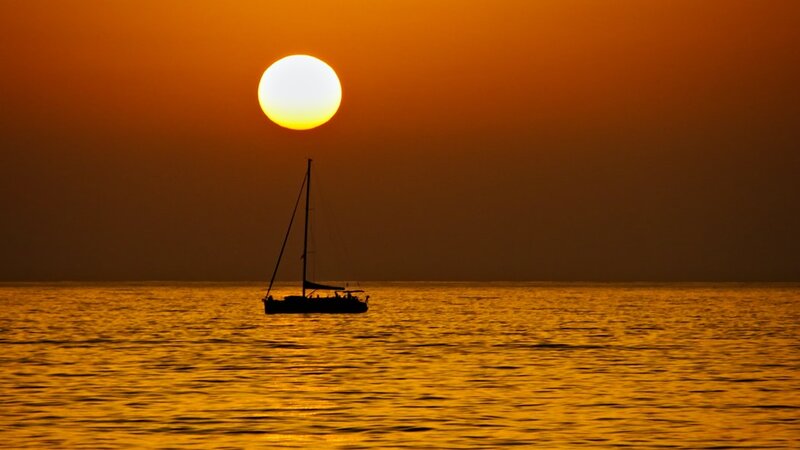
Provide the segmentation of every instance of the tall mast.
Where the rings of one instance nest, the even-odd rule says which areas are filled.
[[[295,218],[297,209],[301,200],[306,181],[306,178],[304,178],[299,191],[292,214],[290,218],[289,225],[281,247],[275,267],[265,297],[269,297],[272,288],[281,262],[282,257],[292,229],[293,222]]]
[[[307,250],[309,218],[309,206],[311,183],[311,166],[312,160],[309,158],[307,162],[306,187],[305,217],[303,251],[302,290],[302,296],[305,297],[306,291],[307,258],[308,254]]]

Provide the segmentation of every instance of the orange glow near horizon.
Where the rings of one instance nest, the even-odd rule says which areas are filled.
[[[800,102],[800,0],[698,0],[600,2],[592,0],[450,0],[265,2],[261,1],[129,2],[0,2],[2,103],[0,110],[0,200],[4,213],[0,233],[6,239],[0,274],[7,279],[259,279],[275,237],[286,232],[274,212],[284,211],[306,157],[313,157],[326,195],[348,212],[346,229],[364,262],[364,279],[479,279],[654,280],[793,279],[800,276],[800,209],[796,208]],[[301,133],[269,123],[257,101],[257,85],[267,66],[288,54],[318,56],[333,68],[346,91],[332,121]]]

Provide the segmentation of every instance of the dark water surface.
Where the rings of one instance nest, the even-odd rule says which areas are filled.
[[[612,285],[496,283],[386,283],[369,285],[371,310],[365,315],[264,316],[259,285],[207,284],[0,284],[0,441],[4,448],[499,448],[507,446],[553,448],[797,448],[800,444],[800,285]]]

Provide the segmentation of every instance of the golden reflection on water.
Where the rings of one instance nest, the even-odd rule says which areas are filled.
[[[259,285],[194,284],[0,285],[0,442],[11,448],[73,447],[290,448],[494,448],[515,445],[555,448],[627,446],[635,448],[672,447],[794,448],[800,436],[800,355],[797,326],[800,321],[800,288],[796,285],[638,285],[411,283],[369,285],[372,309],[365,315],[264,316]]]

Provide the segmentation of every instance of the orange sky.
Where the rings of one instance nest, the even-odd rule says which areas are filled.
[[[315,158],[326,197],[342,209],[337,215],[354,261],[352,268],[328,267],[329,276],[368,279],[687,280],[800,280],[800,209],[795,206],[800,189],[800,87],[800,3],[793,1],[459,1],[215,2],[103,1],[0,2],[0,97],[0,203],[4,217],[0,229],[8,244],[0,256],[1,279],[264,279],[270,271],[308,155]],[[319,56],[337,70],[343,85],[342,108],[329,124],[309,132],[292,132],[270,124],[259,109],[255,91],[262,72],[272,61],[294,52]]]

